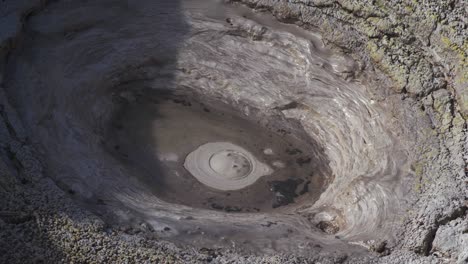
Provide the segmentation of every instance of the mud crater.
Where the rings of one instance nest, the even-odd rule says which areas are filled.
[[[250,252],[282,253],[311,255],[311,247],[330,252],[363,252],[363,248],[355,244],[360,241],[386,240],[392,243],[395,226],[400,224],[399,214],[405,210],[404,199],[409,192],[411,175],[404,135],[397,135],[404,120],[394,121],[391,109],[386,103],[373,101],[365,79],[359,79],[359,64],[344,54],[326,48],[318,35],[295,26],[280,23],[269,14],[253,12],[242,6],[171,1],[138,2],[113,6],[111,11],[105,3],[95,2],[72,4],[58,2],[50,4],[47,12],[36,14],[29,19],[21,45],[11,54],[6,70],[5,89],[47,167],[47,174],[77,201],[112,225],[148,226],[157,236],[185,246],[233,248]],[[272,169],[244,189],[226,191],[213,189],[197,180],[184,166],[187,155],[209,142],[229,142],[251,153],[253,158]],[[98,12],[103,18],[95,19]]]

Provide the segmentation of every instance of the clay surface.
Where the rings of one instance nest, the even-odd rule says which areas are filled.
[[[464,263],[468,262],[467,213],[468,206],[467,147],[467,4],[463,1],[319,1],[268,1],[249,0],[229,1],[27,1],[3,1],[0,10],[0,258],[7,263],[59,262],[278,263]],[[198,159],[190,155],[211,143],[222,143],[223,149]],[[212,169],[212,177],[223,176],[215,184],[193,174]],[[247,179],[258,167],[263,170],[241,185],[226,183],[226,179]]]

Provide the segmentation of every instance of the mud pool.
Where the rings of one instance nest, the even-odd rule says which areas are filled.
[[[398,242],[398,232],[414,198],[417,150],[414,146],[416,134],[410,127],[417,125],[423,129],[431,126],[417,116],[401,114],[412,111],[405,98],[382,100],[375,94],[376,86],[371,73],[363,68],[363,63],[340,51],[324,45],[321,35],[292,24],[280,23],[269,12],[256,12],[240,4],[215,1],[95,1],[79,3],[58,1],[48,5],[47,9],[29,17],[18,45],[9,55],[3,82],[8,99],[17,111],[32,145],[36,148],[48,176],[77,203],[101,218],[110,226],[146,226],[156,237],[180,246],[234,249],[247,254],[285,253],[306,256],[317,254],[346,254],[352,256],[365,256],[370,248],[394,247]]]
[[[29,35],[10,66],[7,90],[19,109],[44,157],[55,180],[79,199],[111,222],[146,222],[168,239],[185,243],[220,245],[237,241],[247,249],[302,251],[298,244],[320,243],[347,246],[345,241],[390,235],[407,188],[405,182],[409,169],[404,148],[394,134],[399,129],[390,122],[384,105],[368,98],[365,84],[352,80],[358,63],[318,45],[320,38],[294,26],[281,24],[268,15],[254,14],[246,8],[218,5],[215,17],[205,10],[186,8],[181,23],[176,4],[157,5],[178,18],[149,16],[152,6],[132,6],[140,16],[129,15],[123,7],[108,13],[104,20],[82,27],[77,19],[68,18],[64,4],[57,3],[47,12],[33,18]],[[189,153],[206,142],[231,142],[248,150],[259,160],[275,170],[244,189],[226,192],[213,190],[196,180],[182,165]],[[65,23],[52,26],[49,21],[59,13]],[[322,231],[324,225],[336,227],[332,233]],[[27,51],[36,46],[42,47],[38,54]],[[268,222],[278,223],[274,228],[266,227]],[[90,4],[90,8],[102,8],[97,4]],[[78,12],[80,19],[86,19],[86,15]],[[263,154],[267,148],[273,155]]]
[[[156,196],[167,202],[208,209],[223,210],[230,212],[255,212],[266,211],[293,203],[298,200],[308,203],[315,201],[325,188],[325,180],[331,181],[332,176],[324,155],[317,143],[312,141],[298,124],[286,126],[287,121],[278,116],[267,119],[259,112],[245,115],[232,106],[218,103],[214,100],[205,100],[197,95],[171,94],[167,91],[142,90],[135,95],[124,92],[117,97],[122,101],[122,109],[112,122],[105,144],[111,154],[131,168],[137,168],[136,177],[153,190]],[[245,167],[247,174],[251,170],[250,166],[262,164],[267,167],[267,174],[247,186],[232,191],[210,187],[196,179],[184,165],[187,156],[196,149],[206,143],[228,142],[249,151],[253,156],[255,163],[239,165],[238,172]],[[205,158],[194,162],[209,164],[211,154]],[[229,146],[219,149],[227,151],[233,147]]]

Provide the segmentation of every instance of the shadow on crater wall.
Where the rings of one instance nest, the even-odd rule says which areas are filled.
[[[70,199],[88,208],[105,219],[118,213],[112,208],[105,208],[110,193],[127,190],[117,190],[106,184],[104,177],[124,177],[113,175],[102,164],[108,162],[99,158],[105,156],[103,132],[109,124],[107,119],[114,110],[115,88],[129,82],[143,81],[148,75],[160,74],[161,85],[173,86],[173,74],[180,44],[189,31],[179,0],[153,1],[53,1],[41,3],[36,7],[30,7],[36,3],[1,3],[4,12],[22,10],[20,14],[12,13],[2,26],[2,30],[24,22],[6,46],[0,46],[7,55],[3,84],[9,101],[2,100],[1,116],[3,120],[1,131],[10,142],[2,142],[2,182],[0,218],[2,227],[10,230],[2,234],[2,260],[11,263],[47,262],[64,260],[86,250],[86,246],[76,249],[74,238],[80,234],[71,232],[70,223],[74,223],[87,232],[96,232],[102,235],[106,227],[95,217],[78,209]],[[51,177],[64,192],[60,192],[50,180],[41,178],[41,170],[46,177]],[[27,129],[22,130],[13,108],[18,112],[22,122]],[[32,143],[38,152],[33,152],[28,145]],[[91,259],[97,260],[100,256],[87,256]],[[36,160],[35,153],[39,155],[40,161]]]

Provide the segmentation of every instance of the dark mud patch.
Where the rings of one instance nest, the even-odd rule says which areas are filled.
[[[161,92],[148,89],[142,89],[130,96],[126,92],[126,98],[134,98],[134,100],[122,99],[122,108],[115,116],[107,137],[110,151],[116,158],[121,159],[132,169],[139,180],[145,182],[159,198],[167,202],[233,213],[267,211],[295,203],[295,198],[299,196],[307,196],[308,203],[315,201],[326,187],[323,179],[327,176],[328,168],[317,155],[317,144],[292,132],[301,129],[293,124],[278,122],[277,118],[262,116],[253,108],[248,116],[237,109],[242,109],[241,105],[230,104],[217,100],[207,100],[192,94]],[[261,162],[273,168],[274,172],[259,179],[251,185],[242,189],[228,192],[213,189],[201,183],[186,170],[183,165],[188,154],[200,146],[210,142],[229,142],[248,150]],[[317,192],[309,192],[310,188]]]

